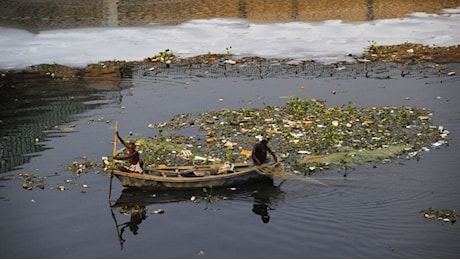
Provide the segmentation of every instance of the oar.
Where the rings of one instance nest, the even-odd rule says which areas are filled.
[[[109,202],[109,206],[111,210],[111,213],[112,217],[114,220],[117,232],[117,234],[119,241],[121,249],[122,251],[123,249],[123,244],[125,241],[122,237],[122,235],[118,227],[119,227],[117,220],[113,211],[112,205]]]
[[[109,201],[111,197],[112,186],[112,183],[114,167],[115,163],[114,162],[114,157],[116,156],[117,140],[118,122],[118,120],[116,120],[116,122],[114,134],[114,141],[113,152],[112,163],[112,167],[110,177],[109,195]]]

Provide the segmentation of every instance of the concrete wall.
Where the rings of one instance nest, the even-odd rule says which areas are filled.
[[[91,0],[0,0],[0,24],[4,25],[40,29],[106,26],[121,26],[144,25],[151,23],[175,24],[194,19],[208,19],[217,17],[230,18],[242,18],[251,20],[255,22],[313,21],[319,21],[333,19],[340,19],[346,21],[360,21],[376,19],[401,17],[413,12],[422,12],[437,13],[443,8],[460,7],[460,0],[288,0],[284,1],[272,0],[101,0],[97,1]]]

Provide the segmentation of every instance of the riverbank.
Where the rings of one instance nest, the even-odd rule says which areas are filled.
[[[173,67],[178,64],[182,66],[187,65],[191,68],[214,64],[218,64],[222,66],[236,66],[255,61],[261,64],[274,64],[282,62],[292,64],[316,63],[316,60],[306,60],[299,62],[294,62],[290,59],[272,59],[260,57],[241,57],[232,54],[231,49],[227,49],[227,54],[222,54],[210,53],[188,58],[184,58],[174,55],[173,50],[166,50],[153,57],[149,57],[139,61],[103,61],[93,64],[89,64],[85,67],[73,67],[60,64],[42,64],[32,65],[20,70],[2,70],[0,80],[4,82],[10,82],[21,81],[32,78],[37,79],[65,81],[75,81],[108,82],[117,81],[122,78],[131,78],[134,66],[150,64],[152,65],[151,71],[156,71]],[[455,45],[446,47],[421,45],[408,42],[396,45],[379,45],[372,41],[370,46],[366,47],[364,53],[356,56],[350,55],[356,62],[360,63],[375,62],[373,63],[386,62],[398,63],[402,65],[410,65],[424,63],[433,63],[433,66],[439,66],[439,64],[454,63],[460,63],[460,45]],[[336,67],[345,64],[352,64],[349,62],[344,61],[331,64],[327,66]]]

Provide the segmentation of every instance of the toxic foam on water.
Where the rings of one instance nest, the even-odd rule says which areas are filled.
[[[257,23],[252,23],[246,20],[230,19],[193,20],[176,26],[156,25],[141,27],[116,27],[73,29],[41,31],[37,34],[22,30],[0,27],[0,69],[23,68],[31,64],[50,63],[57,63],[74,66],[84,66],[90,63],[106,60],[141,60],[147,57],[151,57],[166,49],[172,50],[174,54],[183,57],[189,57],[209,53],[225,53],[229,50],[236,55],[250,55],[271,58],[292,58],[296,60],[307,60],[312,59],[326,63],[348,59],[349,54],[357,55],[362,53],[365,46],[369,46],[371,41],[375,41],[379,45],[397,44],[405,42],[444,46],[454,45],[460,42],[458,27],[460,23],[460,8],[447,10],[442,14],[433,14],[417,13],[402,19],[388,19],[360,22],[345,22],[338,20],[319,22]]]

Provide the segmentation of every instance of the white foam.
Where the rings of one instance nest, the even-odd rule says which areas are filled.
[[[370,41],[376,41],[378,45],[397,44],[406,42],[444,46],[460,44],[460,33],[458,25],[460,21],[460,8],[444,10],[444,14],[415,13],[406,18],[377,20],[365,22],[343,22],[339,20],[333,20],[321,22],[257,23],[252,23],[246,20],[224,19],[194,20],[174,26],[169,26],[153,24],[145,27],[113,27],[55,30],[40,31],[37,35],[23,30],[0,27],[0,69],[23,68],[31,64],[50,63],[57,63],[74,66],[84,66],[90,63],[106,60],[141,60],[147,57],[151,57],[166,49],[171,49],[177,56],[188,57],[209,53],[226,53],[226,48],[232,47],[232,53],[238,55],[251,55],[269,58],[292,58],[296,60],[307,60],[312,59],[326,63],[349,59],[348,54],[356,55],[363,53],[363,47],[370,45]]]

